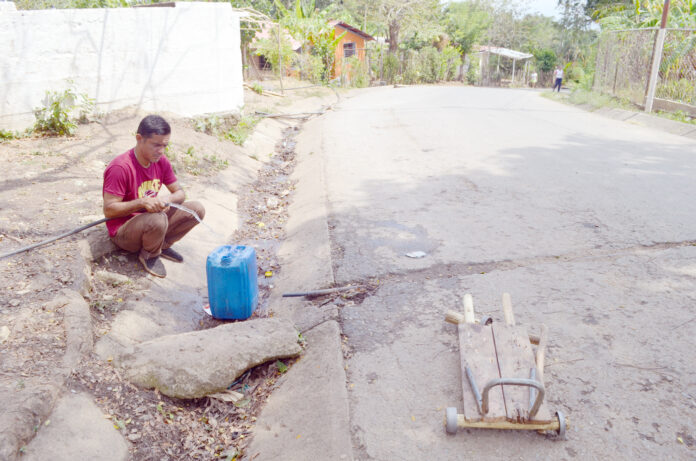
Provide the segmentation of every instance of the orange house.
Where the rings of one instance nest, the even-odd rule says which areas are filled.
[[[337,37],[345,33],[336,46],[334,64],[332,75],[333,78],[336,78],[342,74],[345,59],[356,55],[361,62],[365,62],[366,56],[366,43],[375,39],[368,34],[343,22],[334,20],[328,23],[334,28],[334,36]]]

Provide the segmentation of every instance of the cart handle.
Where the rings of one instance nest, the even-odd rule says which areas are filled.
[[[488,395],[491,388],[500,385],[506,385],[525,386],[535,388],[538,392],[535,400],[529,412],[529,417],[530,419],[534,417],[538,411],[543,401],[545,390],[543,384],[533,379],[517,378],[499,378],[488,381],[483,390],[481,411],[483,415],[488,414]]]

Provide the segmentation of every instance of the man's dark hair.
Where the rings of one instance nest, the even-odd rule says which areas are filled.
[[[171,128],[167,121],[162,117],[158,115],[149,115],[142,119],[138,127],[137,132],[139,134],[144,138],[148,138],[153,135],[167,135],[171,134]]]

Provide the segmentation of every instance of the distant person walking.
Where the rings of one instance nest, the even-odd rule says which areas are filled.
[[[532,72],[530,76],[530,86],[533,88],[535,88],[537,83],[538,76],[536,72]]]
[[[552,90],[552,93],[557,87],[559,93],[561,88],[563,77],[563,70],[558,66],[557,66],[555,71],[554,72],[554,86]]]

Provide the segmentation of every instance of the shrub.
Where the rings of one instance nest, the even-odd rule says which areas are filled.
[[[537,67],[540,71],[545,73],[549,72],[553,70],[556,64],[557,58],[556,54],[553,50],[549,49],[544,49],[540,50],[535,50],[533,53],[536,61]]]
[[[416,50],[411,49],[404,51],[403,70],[401,77],[401,81],[406,84],[415,84],[422,81],[422,76],[420,58],[419,54]]]
[[[461,62],[461,55],[457,49],[449,45],[444,47],[440,53],[441,58],[440,73],[441,80],[450,81],[456,79],[458,68]]]
[[[369,77],[367,69],[367,65],[356,56],[352,56],[344,60],[342,67],[342,80],[345,82],[349,82],[350,85],[359,88],[363,88],[369,86]]]
[[[0,129],[0,141],[3,141],[17,139],[23,136],[19,133],[14,131]]]
[[[238,145],[242,145],[250,134],[252,133],[255,126],[259,121],[260,119],[250,116],[242,116],[236,125],[232,128],[225,134],[225,138],[229,139],[234,143]]]
[[[296,69],[297,67],[300,71],[300,77],[313,83],[317,84],[322,82],[322,77],[325,72],[324,64],[322,58],[319,56],[311,54],[295,54],[294,60]]]
[[[466,72],[466,79],[468,84],[473,85],[478,84],[480,75],[479,69],[480,63],[478,59],[468,59],[468,64],[469,62],[468,68]]]
[[[585,73],[584,69],[577,63],[573,63],[567,67],[567,80],[571,80],[580,83],[580,81],[584,79]]]
[[[440,80],[441,60],[440,54],[435,47],[426,47],[421,50],[419,54],[419,70],[422,77],[422,81],[426,83],[434,83]]]
[[[83,93],[77,94],[72,86],[62,92],[58,91],[47,91],[44,100],[44,106],[34,109],[34,113],[36,120],[33,129],[37,132],[49,135],[60,136],[72,136],[77,126],[78,122],[84,122],[89,114],[93,111],[94,106],[94,102]]]
[[[203,132],[209,135],[217,136],[220,132],[220,128],[222,124],[222,122],[218,116],[213,114],[214,115],[205,116],[194,120],[194,129],[199,132]]]
[[[265,38],[258,41],[257,44],[256,54],[264,57],[271,65],[273,71],[278,73],[281,62],[282,57],[282,72],[286,73],[292,63],[295,54],[288,40],[284,36],[280,42],[280,47],[278,41],[278,34],[277,29],[274,29],[271,35],[271,38]]]
[[[383,56],[383,79],[389,84],[396,83],[400,68],[400,63],[398,57],[391,53],[389,53]]]
[[[692,104],[696,104],[696,83],[690,79],[683,78],[678,80],[670,80],[665,82],[661,82],[657,87],[656,92],[656,97]]]

